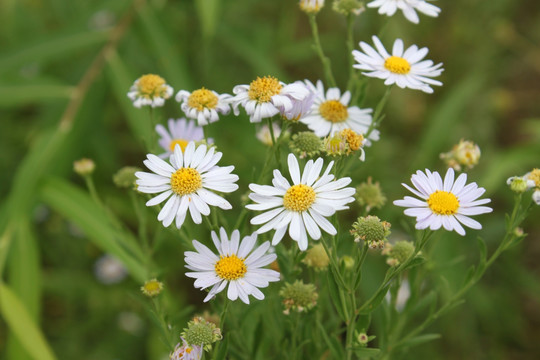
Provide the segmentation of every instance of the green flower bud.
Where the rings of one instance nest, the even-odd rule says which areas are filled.
[[[383,248],[387,237],[390,233],[391,224],[385,221],[381,221],[378,217],[375,216],[359,217],[356,223],[354,223],[351,232],[355,239],[355,243],[361,240],[367,242],[371,248],[377,248],[381,249]]]
[[[73,164],[74,171],[79,175],[84,177],[90,175],[94,172],[95,168],[95,164],[93,160],[86,158],[82,158],[82,159],[75,161]]]
[[[213,323],[208,321],[201,317],[196,317],[188,323],[188,327],[184,329],[184,331],[181,335],[186,341],[189,345],[193,345],[202,346],[205,351],[211,350],[213,343],[222,339],[221,330]]]
[[[356,197],[359,204],[364,207],[365,206],[368,212],[373,208],[381,208],[386,202],[386,197],[382,191],[379,182],[373,183],[371,177],[368,177],[367,181],[360,184],[357,188]]]
[[[388,256],[387,263],[392,266],[396,266],[402,263],[408,259],[414,252],[415,248],[414,244],[412,242],[404,241],[398,241],[393,245],[388,244],[387,249],[382,253]]]
[[[292,152],[296,154],[301,158],[310,157],[314,157],[320,154],[323,147],[323,143],[322,139],[317,136],[312,132],[308,131],[300,132],[292,136],[289,146]]]
[[[129,188],[133,189],[136,185],[135,183],[136,179],[135,172],[142,170],[137,167],[127,166],[122,168],[113,175],[113,181],[117,187],[122,188]]]
[[[346,16],[350,14],[359,15],[365,10],[364,4],[362,1],[354,0],[334,0],[333,6],[333,10],[337,12]]]
[[[284,298],[283,303],[285,307],[284,314],[289,314],[291,309],[298,312],[308,311],[316,305],[318,296],[316,288],[313,284],[305,284],[301,281],[297,279],[293,284],[287,283],[280,289],[279,295]]]
[[[317,244],[310,248],[307,252],[305,257],[302,261],[303,263],[312,268],[316,271],[322,271],[327,269],[329,264],[329,258],[323,245]]]

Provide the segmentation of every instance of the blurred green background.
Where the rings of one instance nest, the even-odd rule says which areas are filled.
[[[94,276],[94,265],[104,252],[97,223],[73,224],[69,215],[58,212],[52,201],[62,190],[66,182],[82,189],[85,183],[72,172],[73,161],[85,156],[97,163],[95,178],[99,192],[106,205],[134,229],[133,212],[126,192],[115,188],[111,176],[124,165],[141,166],[146,152],[142,139],[149,130],[146,109],[134,110],[125,93],[140,74],[160,73],[175,90],[194,90],[202,86],[230,94],[236,84],[247,84],[257,76],[272,75],[285,82],[322,78],[322,69],[313,47],[308,20],[292,0],[259,1],[255,0],[129,1],[4,0],[0,4],[0,231],[0,274],[3,281],[18,295],[59,359],[151,359],[163,351],[152,323],[147,319],[137,291],[142,279],[128,277],[117,284],[105,285]],[[469,179],[486,188],[496,213],[480,218],[488,248],[493,249],[504,230],[503,214],[512,206],[512,195],[504,184],[508,176],[521,175],[540,165],[540,2],[521,0],[458,0],[435,2],[442,10],[439,18],[422,17],[419,25],[408,23],[400,13],[388,18],[369,8],[355,23],[355,43],[378,33],[385,44],[400,36],[407,46],[414,44],[430,48],[428,58],[444,63],[443,86],[432,95],[394,88],[386,107],[380,140],[367,150],[367,163],[351,175],[356,185],[370,176],[380,182],[390,201],[404,196],[400,185],[417,169],[445,170],[438,156],[463,138],[477,142],[483,151],[480,164],[470,172]],[[540,210],[536,206],[525,225],[527,240],[501,257],[479,285],[468,293],[466,302],[428,329],[442,334],[443,338],[412,349],[409,355],[421,359],[540,359]],[[207,129],[224,154],[222,163],[235,165],[240,187],[232,202],[236,209],[266,149],[254,137],[256,128],[244,117],[227,116]],[[183,275],[182,246],[165,233],[164,240],[155,257],[169,290],[168,300],[181,322],[203,309],[201,295]],[[468,266],[479,257],[473,231],[465,238],[443,233],[433,249],[434,268],[452,284],[459,284]],[[348,72],[344,17],[332,11],[329,1],[318,17],[322,43],[333,66],[339,85],[345,87]],[[5,317],[0,320],[0,359],[26,359],[24,352],[9,333]],[[385,90],[381,80],[371,79],[362,107],[374,107]],[[393,223],[393,231],[398,234],[404,216],[389,203],[375,214]],[[161,121],[183,115],[174,100],[155,113]],[[382,269],[383,259],[374,254],[373,266]],[[460,263],[449,265],[449,260],[460,256]],[[357,216],[351,211],[350,222]]]

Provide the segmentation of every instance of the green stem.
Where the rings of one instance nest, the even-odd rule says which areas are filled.
[[[91,175],[87,175],[83,177],[85,178],[84,179],[87,187],[92,198],[99,206],[103,207],[103,204],[96,190],[95,184]]]
[[[320,41],[316,19],[316,14],[309,14],[309,20],[315,45],[315,49],[322,63],[326,79],[330,87],[337,87],[336,83],[331,67],[330,59],[325,55]]]
[[[368,138],[372,131],[379,127],[379,126],[382,121],[383,117],[381,116],[382,112],[391,92],[392,86],[388,86],[386,89],[385,93],[377,105],[373,116],[373,120],[367,131],[364,138]]]
[[[170,330],[168,325],[165,320],[164,315],[161,310],[161,308],[157,298],[152,298],[152,302],[154,309],[155,312],[158,319],[164,335],[165,337],[166,342],[169,347],[169,350],[173,350],[175,346],[175,344],[173,340],[172,339]]]
[[[347,47],[349,63],[349,77],[347,86],[347,90],[354,92],[353,88],[356,83],[357,79],[357,72],[353,69],[354,62],[354,58],[352,54],[354,47],[354,25],[355,15],[351,13],[351,14],[347,15]]]

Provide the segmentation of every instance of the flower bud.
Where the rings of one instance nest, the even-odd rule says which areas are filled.
[[[452,150],[449,152],[441,154],[440,158],[446,162],[447,166],[451,167],[457,171],[461,171],[462,167],[469,169],[473,168],[478,162],[480,158],[481,154],[480,148],[475,143],[461,139],[459,143],[453,146]]]
[[[221,330],[213,323],[208,321],[201,317],[196,317],[188,323],[188,327],[183,330],[182,336],[186,341],[190,345],[197,345],[202,346],[205,351],[211,350],[213,343],[222,339]]]
[[[141,288],[141,292],[142,290],[143,294],[149,297],[154,297],[160,294],[163,289],[163,283],[154,278],[145,282],[143,286]]]
[[[320,154],[323,148],[323,141],[311,131],[303,131],[305,132],[300,132],[292,136],[289,146],[292,152],[296,154],[301,158],[310,157],[314,157]]]
[[[127,188],[136,189],[136,182],[135,184],[136,179],[135,172],[142,171],[139,167],[126,166],[117,171],[113,177],[113,181],[117,187],[122,188]]]
[[[305,258],[301,261],[309,267],[313,268],[317,272],[321,271],[326,270],[329,264],[329,258],[323,245],[317,244],[310,248],[307,252]]]
[[[75,161],[73,164],[74,171],[79,175],[84,177],[90,175],[94,172],[95,168],[95,164],[93,160],[86,158],[82,158],[82,159]]]
[[[391,224],[385,221],[381,221],[377,216],[369,216],[365,217],[359,217],[357,221],[353,225],[353,229],[349,232],[355,237],[355,242],[359,242],[361,240],[367,242],[370,248],[376,249],[380,249],[384,248],[387,236],[390,234],[390,230]]]
[[[373,183],[371,177],[368,177],[367,181],[360,184],[357,188],[356,197],[358,202],[361,206],[365,206],[368,212],[373,208],[380,208],[386,203],[386,198],[380,186],[379,182]]]
[[[321,10],[324,5],[325,0],[300,0],[299,5],[301,10],[308,14],[316,14]]]
[[[297,279],[293,284],[287,283],[280,289],[279,295],[284,298],[283,303],[285,307],[284,313],[288,315],[291,309],[294,311],[301,312],[308,311],[316,305],[318,296],[316,288],[313,284],[305,284],[301,281]]]

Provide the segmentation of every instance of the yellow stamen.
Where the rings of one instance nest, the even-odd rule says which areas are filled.
[[[348,116],[348,111],[347,107],[337,100],[329,100],[322,103],[319,107],[319,111],[322,117],[329,121],[333,123],[338,123],[347,120]]]
[[[161,77],[157,75],[152,74],[148,74],[140,77],[137,84],[140,94],[145,97],[150,98],[157,96],[161,96],[166,90],[165,85],[165,80]]]
[[[173,191],[177,194],[182,196],[193,193],[202,187],[202,179],[198,171],[192,168],[179,168],[171,177],[171,187]]]
[[[283,198],[283,204],[286,209],[292,211],[299,212],[306,211],[314,203],[316,198],[316,194],[313,188],[309,186],[302,184],[298,184],[290,187],[285,194]]]
[[[411,69],[411,65],[410,64],[406,59],[399,57],[395,56],[391,56],[385,60],[384,67],[392,73],[404,75],[409,73]]]
[[[340,135],[346,139],[348,145],[350,150],[352,151],[356,151],[360,149],[363,143],[364,139],[363,135],[359,134],[354,131],[350,129],[345,129],[340,132]]]
[[[215,266],[215,270],[218,276],[223,279],[228,280],[236,280],[243,277],[247,271],[247,268],[244,262],[244,258],[239,258],[234,254],[229,256],[225,256],[221,255],[220,260],[216,262]]]
[[[264,77],[257,77],[257,79],[252,81],[249,88],[248,93],[249,98],[258,102],[258,103],[262,103],[269,102],[273,96],[279,94],[283,86],[282,86],[277,78],[270,76],[266,76]]]
[[[206,109],[213,109],[217,106],[218,102],[218,97],[211,91],[203,87],[203,88],[196,90],[192,92],[188,99],[188,106],[196,109],[199,111],[203,111],[206,107]]]
[[[535,169],[532,170],[528,176],[528,180],[531,180],[535,182],[535,186],[538,188],[540,188],[540,169],[535,168]]]
[[[431,194],[427,201],[428,205],[433,212],[440,215],[451,215],[456,214],[459,207],[460,206],[459,201],[453,193],[439,190]]]
[[[179,139],[175,139],[171,141],[170,144],[169,148],[171,152],[174,152],[174,149],[177,144],[179,145],[182,151],[186,151],[185,150],[189,142],[187,140]]]

